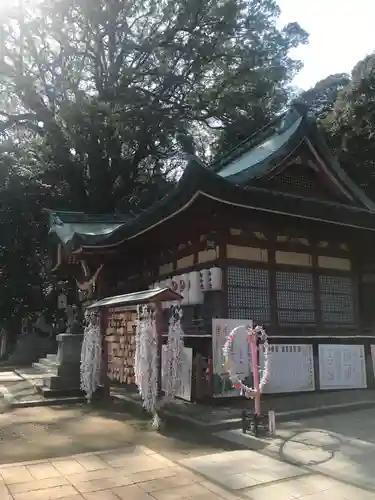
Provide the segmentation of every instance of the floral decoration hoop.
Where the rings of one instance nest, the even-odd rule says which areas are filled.
[[[269,344],[267,335],[263,327],[259,326],[253,327],[242,325],[233,329],[227,338],[224,347],[223,346],[224,367],[228,372],[233,385],[236,389],[241,389],[246,398],[254,398],[258,391],[256,388],[250,388],[244,384],[237,373],[233,372],[233,345],[238,331],[242,329],[246,329],[248,333],[248,343],[251,344],[251,341],[255,338],[259,338],[263,341],[264,349],[264,366],[259,384],[259,392],[262,392],[263,389],[268,380],[269,374]]]

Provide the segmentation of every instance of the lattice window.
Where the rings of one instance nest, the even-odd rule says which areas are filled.
[[[271,185],[275,189],[282,192],[288,192],[298,194],[304,194],[305,196],[327,200],[337,199],[343,201],[342,196],[338,194],[334,188],[329,186],[327,182],[319,174],[305,164],[300,165],[289,165],[277,175],[267,181],[265,181],[266,187]]]
[[[332,326],[351,325],[354,323],[354,307],[353,284],[352,279],[348,277],[333,276],[321,275],[319,278],[320,297],[322,316],[322,321]]]
[[[315,324],[315,308],[312,273],[306,273],[279,271],[276,274],[276,289],[277,305],[278,321],[281,326]]]
[[[231,266],[228,269],[228,315],[229,319],[251,319],[257,323],[264,323],[266,324],[270,322],[270,307],[269,284],[269,275],[268,270],[253,268],[246,268]]]
[[[305,169],[298,173],[290,168],[288,168],[274,178],[274,183],[278,184],[291,187],[297,189],[312,190],[316,189],[316,182],[307,174]]]

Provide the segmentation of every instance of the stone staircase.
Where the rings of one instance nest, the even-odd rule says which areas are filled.
[[[10,355],[8,359],[8,363],[15,366],[28,365],[37,360],[42,356],[46,356],[48,352],[53,352],[56,348],[55,341],[51,339],[43,338],[32,332],[33,333],[21,334],[18,336],[17,343],[14,350]]]
[[[83,335],[59,334],[57,338],[58,346],[58,354],[46,354],[30,366],[20,365],[16,367],[3,367],[3,371],[0,375],[0,408],[2,403],[8,407],[41,406],[46,405],[75,403],[84,402],[84,396],[80,388],[80,354]]]
[[[8,409],[15,408],[42,406],[51,406],[56,405],[81,403],[83,400],[82,396],[61,395],[61,393],[47,390],[44,387],[43,381],[45,374],[34,368],[30,367],[0,373],[0,413]]]
[[[34,362],[32,365],[33,369],[34,368],[41,373],[45,373],[48,375],[56,375],[57,373],[57,354],[47,354],[47,356],[38,360],[38,362]]]
[[[69,384],[69,380],[79,380],[79,373],[71,373],[72,377],[67,377],[65,373],[62,384],[61,370],[61,366],[57,358],[57,354],[47,354],[47,356],[32,364],[32,368],[41,378],[42,382],[38,387],[39,392],[46,398],[63,397],[83,397],[82,392],[78,389]]]

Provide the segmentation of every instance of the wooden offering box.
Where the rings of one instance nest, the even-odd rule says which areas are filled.
[[[136,312],[127,310],[120,308],[112,308],[108,310],[108,323],[105,334],[105,340],[107,344],[108,359],[107,376],[111,381],[131,385],[135,383],[134,363],[135,361],[135,346]]]

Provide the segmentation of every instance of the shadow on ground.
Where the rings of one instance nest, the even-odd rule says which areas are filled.
[[[150,416],[141,411],[136,415],[131,415],[121,403],[110,401],[87,405],[29,408],[10,410],[0,416],[0,464],[44,459],[118,448],[131,444],[145,445],[174,461],[227,451],[251,449],[303,468],[307,473],[318,474],[375,493],[374,463],[375,459],[375,409],[366,410],[279,424],[276,438],[264,439],[247,438],[240,442],[230,442],[203,430],[186,426],[171,420],[159,433],[150,429]]]
[[[257,450],[264,454],[303,468],[307,472],[321,475],[339,481],[344,484],[358,487],[372,492],[373,498],[375,498],[375,471],[374,467],[375,457],[375,428],[373,424],[375,417],[375,409],[367,409],[346,413],[306,419],[294,422],[280,424],[277,429],[277,435],[273,438],[264,438]],[[253,450],[253,440],[237,431],[228,431],[219,434],[228,436],[233,435],[233,440]]]
[[[121,405],[111,404],[105,408],[103,404],[48,407],[40,407],[9,410],[0,415],[0,464],[42,459],[88,452],[119,448],[127,444],[143,444],[161,453],[168,458],[174,460],[237,448],[233,444],[214,438],[207,433],[184,427],[173,422],[169,423],[158,433],[150,429],[150,416],[142,412],[135,416],[125,412]]]

